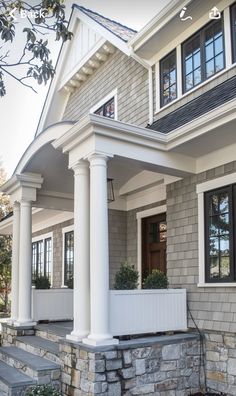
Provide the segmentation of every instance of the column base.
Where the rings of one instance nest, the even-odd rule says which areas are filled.
[[[112,336],[108,334],[106,335],[102,335],[104,336],[98,335],[96,338],[96,335],[90,335],[82,340],[83,344],[89,345],[92,346],[110,346],[119,344],[119,340],[112,337]]]
[[[66,335],[66,339],[70,341],[79,342],[81,342],[84,338],[88,336],[89,332],[90,331],[84,332],[80,332],[72,331],[71,334]]]
[[[33,327],[37,325],[37,322],[33,321],[15,321],[13,324],[14,327]]]

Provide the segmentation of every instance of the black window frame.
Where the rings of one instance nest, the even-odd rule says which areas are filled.
[[[205,256],[205,279],[206,283],[231,283],[236,281],[236,242],[235,238],[236,232],[236,184],[234,184],[212,190],[204,193],[204,226]],[[223,278],[211,278],[210,275],[210,231],[209,233],[210,225],[210,217],[209,212],[210,198],[214,195],[224,192],[224,191],[228,193],[229,199],[229,248],[230,270],[230,276]]]
[[[182,92],[187,93],[204,82],[216,75],[220,72],[225,69],[226,65],[225,56],[225,43],[224,24],[223,11],[221,14],[221,18],[216,20],[212,20],[203,27],[196,32],[190,37],[182,43],[181,48],[182,70]],[[222,33],[222,43],[223,63],[223,68],[208,77],[207,78],[206,72],[206,68],[205,45],[205,40],[206,32],[210,27],[215,25],[221,21]],[[199,37],[200,45],[200,61],[201,81],[197,84],[186,90],[186,76],[185,53],[185,49],[188,44],[198,37]],[[215,59],[215,53],[214,56],[212,59]]]
[[[178,97],[177,77],[177,56],[176,49],[173,50],[163,58],[161,59],[159,63],[160,65],[160,106],[161,108],[166,106],[174,100],[176,100]],[[164,85],[163,70],[163,66],[164,62],[168,61],[174,54],[175,60],[175,83],[173,84],[169,84],[168,90],[171,86],[175,85],[176,87],[176,96],[174,99],[170,99],[167,103],[164,103],[164,91],[167,91],[167,89],[164,90]]]
[[[230,8],[230,12],[231,28],[231,35],[232,53],[232,63],[235,63],[236,61],[236,2],[232,4]]]
[[[107,101],[95,111],[94,110],[94,114],[96,114],[107,118],[114,119],[115,119],[115,98],[114,96]],[[106,113],[106,108],[109,104],[113,103],[114,107],[114,109],[113,116],[107,116]],[[101,113],[103,114],[100,114]]]
[[[74,259],[74,233],[74,232],[73,230],[64,233],[64,285],[67,286],[69,285],[67,284],[72,282],[70,281],[73,280]],[[70,243],[73,239],[73,256],[72,265],[72,269],[68,269],[68,265],[71,265],[71,263],[67,262],[67,246],[68,248],[67,242],[67,238],[70,238]],[[72,237],[73,235],[73,238],[70,237]]]
[[[51,283],[52,267],[52,262],[53,264],[52,256],[52,237],[46,237],[48,238],[43,238],[36,241],[32,242],[32,284],[34,284],[35,278],[39,276],[44,276],[48,278]],[[39,248],[40,244],[42,246],[43,252],[43,260],[42,265],[43,269],[42,272],[39,268],[40,263],[39,256],[40,249]],[[50,249],[47,248],[47,246],[50,241]],[[48,260],[48,253],[50,253],[50,260]],[[34,262],[34,255],[36,259],[36,260],[35,264]],[[34,248],[35,250],[35,256],[34,253]],[[35,267],[35,272],[34,269],[34,265]],[[50,271],[47,270],[50,269]]]

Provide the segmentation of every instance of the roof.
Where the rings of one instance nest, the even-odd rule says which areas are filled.
[[[202,94],[196,98],[172,112],[154,122],[149,128],[156,131],[161,132],[165,134],[182,126],[225,103],[235,98],[236,98],[236,76],[235,76]]]
[[[95,21],[112,33],[119,38],[125,42],[129,41],[132,37],[138,32],[128,27],[123,25],[116,21],[110,19],[104,16],[89,9],[83,7],[73,3],[73,7],[78,9]]]

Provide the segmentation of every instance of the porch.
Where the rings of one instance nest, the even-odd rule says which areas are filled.
[[[13,178],[3,186],[4,192],[10,194],[14,208],[13,231],[13,292],[11,324],[16,327],[33,326],[37,320],[47,320],[74,319],[72,333],[66,335],[68,340],[95,346],[118,344],[117,336],[154,333],[162,331],[178,331],[187,329],[186,301],[186,291],[182,289],[173,289],[154,291],[137,290],[130,292],[109,290],[109,278],[112,257],[109,253],[109,236],[108,215],[109,211],[127,211],[140,208],[135,218],[137,222],[137,249],[132,247],[137,255],[136,263],[132,262],[140,272],[140,287],[142,282],[142,256],[140,238],[142,219],[146,216],[161,214],[166,211],[165,200],[166,185],[194,170],[194,166],[190,158],[177,154],[170,155],[164,152],[158,154],[150,139],[154,139],[154,134],[146,129],[132,126],[90,115],[75,126],[67,125],[53,126],[39,136],[23,157]],[[47,291],[31,290],[32,207],[55,211],[71,212],[74,216],[74,290],[52,288]],[[109,205],[107,201],[107,178],[113,178],[116,200]],[[126,137],[131,132],[137,136],[132,143],[127,144]],[[147,136],[142,137],[144,143],[135,140],[141,132]],[[105,138],[104,133],[109,129],[111,134]],[[104,145],[105,152],[99,149],[100,144]],[[123,251],[123,257],[128,257],[127,252]],[[124,138],[121,148],[120,141]]]

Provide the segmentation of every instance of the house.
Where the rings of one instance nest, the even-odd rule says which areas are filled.
[[[67,395],[186,395],[200,390],[201,374],[198,330],[204,335],[206,387],[229,394],[236,395],[236,273],[235,218],[236,186],[236,106],[236,4],[233,0],[185,1],[171,1],[139,33],[92,11],[74,4],[70,25],[75,38],[63,46],[57,65],[57,73],[50,87],[34,140],[20,160],[13,176],[0,190],[11,196],[15,216],[0,223],[0,233],[13,233],[12,290],[12,320],[4,326],[3,337],[5,345],[23,343],[17,336],[33,334],[37,320],[73,320],[73,329],[60,344],[61,380],[63,393]],[[115,274],[121,262],[126,260],[134,265],[140,273],[140,283],[155,267],[167,272],[169,282],[169,291],[111,291]],[[176,335],[119,342],[117,337],[168,331],[183,331]],[[53,287],[49,290],[32,290],[31,274],[48,276]],[[114,197],[108,197],[108,187],[113,187]],[[186,312],[186,290],[189,309],[188,322]],[[69,288],[73,276],[74,290]]]

